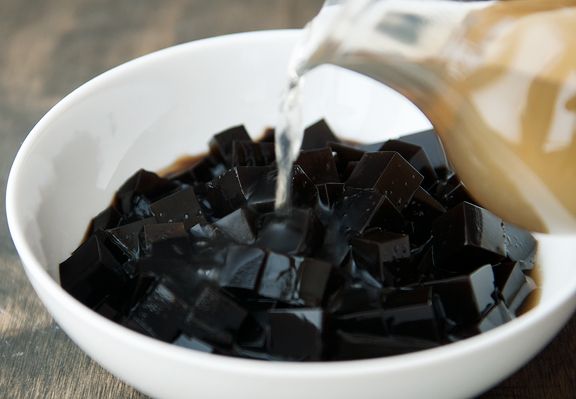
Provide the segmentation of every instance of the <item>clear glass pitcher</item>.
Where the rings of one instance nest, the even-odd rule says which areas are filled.
[[[371,76],[403,94],[424,112],[439,133],[452,163],[466,186],[480,203],[506,219],[534,231],[553,232],[576,232],[576,76],[576,0],[522,0],[495,2],[491,1],[397,0],[327,0],[323,10],[311,24],[292,64],[292,74],[299,77],[320,64],[333,64]]]

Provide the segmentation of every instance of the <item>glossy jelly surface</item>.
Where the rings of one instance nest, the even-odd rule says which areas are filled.
[[[273,148],[274,134],[269,130],[261,141],[253,141],[241,125],[215,135],[208,154],[163,177],[140,169],[119,189],[111,206],[94,218],[85,241],[60,267],[61,284],[71,295],[100,314],[134,331],[181,346],[210,353],[263,360],[310,361],[359,359],[395,355],[439,346],[493,329],[515,317],[537,287],[528,275],[533,267],[537,241],[527,232],[507,223],[476,204],[451,169],[434,131],[426,131],[381,143],[361,145],[340,142],[324,120],[306,129],[302,151],[293,168],[291,209],[280,214],[274,212],[274,198],[277,173]]]

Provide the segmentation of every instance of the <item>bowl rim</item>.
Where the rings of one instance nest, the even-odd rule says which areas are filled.
[[[93,78],[67,95],[47,112],[33,128],[22,144],[13,163],[8,179],[6,195],[6,211],[10,233],[26,273],[36,289],[36,283],[59,306],[63,307],[93,329],[107,331],[109,336],[129,346],[136,347],[143,352],[149,352],[182,363],[203,368],[245,374],[255,374],[280,378],[308,378],[348,376],[396,372],[415,367],[428,367],[438,363],[478,353],[499,342],[518,334],[526,333],[552,312],[566,304],[576,293],[576,286],[546,303],[536,305],[532,310],[503,326],[471,338],[435,348],[407,354],[372,359],[329,362],[269,362],[210,354],[179,347],[132,331],[109,320],[86,307],[66,292],[48,273],[42,266],[42,262],[35,256],[19,221],[19,210],[17,194],[21,171],[25,166],[25,161],[33,152],[35,143],[49,125],[73,105],[107,84],[112,79],[117,79],[149,63],[162,62],[169,58],[217,46],[260,44],[272,41],[296,41],[300,29],[281,29],[238,33],[202,39],[169,47],[134,59],[111,69]],[[559,237],[536,234],[539,241],[554,239]],[[576,242],[576,234],[561,236]]]

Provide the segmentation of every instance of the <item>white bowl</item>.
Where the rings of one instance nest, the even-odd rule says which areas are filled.
[[[540,303],[525,315],[488,333],[443,347],[412,354],[372,360],[306,364],[265,362],[230,358],[183,349],[132,332],[87,309],[59,286],[57,266],[79,243],[91,217],[108,204],[117,186],[140,167],[156,170],[171,163],[179,155],[203,151],[211,134],[243,122],[254,135],[276,121],[279,98],[285,84],[285,67],[298,31],[270,31],[232,35],[199,41],[163,50],[120,66],[83,85],[55,106],[35,127],[23,145],[13,165],[7,189],[7,213],[12,236],[31,283],[53,317],[78,346],[109,371],[148,395],[165,398],[320,398],[459,398],[473,396],[504,379],[535,355],[561,328],[576,306],[576,236],[539,236],[542,293]],[[305,122],[311,122],[325,115],[338,133],[356,140],[375,141],[429,126],[426,119],[412,106],[393,92],[361,76],[326,68],[310,77],[307,88]]]

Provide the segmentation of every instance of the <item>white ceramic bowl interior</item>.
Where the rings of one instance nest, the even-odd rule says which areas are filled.
[[[180,398],[308,398],[329,397],[335,399],[359,396],[366,398],[459,398],[472,396],[504,379],[541,349],[564,324],[576,306],[576,237],[540,236],[541,301],[531,312],[489,333],[437,349],[390,358],[322,364],[271,363],[229,358],[187,350],[145,337],[114,324],[81,305],[58,286],[57,266],[79,244],[90,218],[106,206],[121,183],[141,167],[157,171],[181,155],[203,152],[212,133],[243,122],[254,136],[276,122],[279,99],[284,88],[286,64],[298,31],[272,31],[241,34],[204,40],[170,48],[132,61],[95,78],[66,97],[39,122],[20,149],[9,179],[7,209],[11,233],[27,273],[41,300],[68,335],[90,356],[115,375],[153,397]],[[377,141],[430,126],[415,107],[390,90],[366,78],[350,73],[324,67],[310,76],[305,92],[305,120],[308,124],[324,116],[341,136],[360,141]]]

